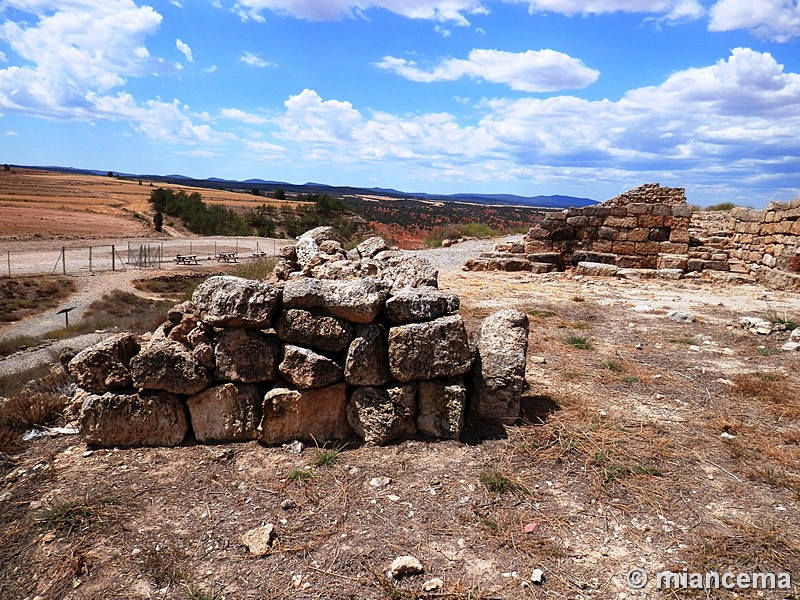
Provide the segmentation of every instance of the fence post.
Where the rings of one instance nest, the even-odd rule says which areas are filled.
[[[92,248],[90,245],[89,250],[89,269],[90,275],[92,272]]]
[[[66,275],[66,270],[65,251],[65,247],[62,247],[62,267],[63,275]]]
[[[115,247],[114,245],[111,246],[112,250],[112,271],[115,271]]]
[[[8,273],[8,277],[11,278],[11,266],[10,255],[10,251],[8,251],[7,254]]]

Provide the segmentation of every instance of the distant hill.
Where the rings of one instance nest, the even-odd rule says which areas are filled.
[[[256,179],[250,179],[242,181],[214,178],[198,179],[177,174],[159,175],[134,174],[111,171],[117,177],[190,186],[202,188],[249,192],[255,188],[268,195],[278,189],[297,194],[326,194],[342,196],[382,196],[396,199],[427,200],[487,205],[521,206],[542,208],[554,210],[570,207],[581,207],[597,204],[597,201],[589,198],[555,195],[520,196],[511,194],[479,194],[475,193],[443,194],[433,194],[421,192],[410,193],[388,188],[366,188],[346,186],[334,186],[313,182],[302,184]],[[53,166],[25,168],[44,169],[60,172],[106,176],[110,171],[80,169]]]

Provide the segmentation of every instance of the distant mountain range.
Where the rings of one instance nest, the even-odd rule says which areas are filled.
[[[599,203],[593,199],[560,195],[521,196],[509,194],[432,194],[420,192],[410,193],[388,188],[366,188],[346,186],[334,186],[313,182],[297,184],[259,179],[251,179],[240,181],[217,178],[197,179],[177,174],[165,175],[153,175],[112,172],[115,177],[153,182],[169,183],[209,189],[222,189],[247,192],[256,189],[260,192],[269,194],[280,188],[289,193],[370,196],[381,196],[399,199],[412,199],[490,205],[524,206],[551,209],[562,209],[568,207],[582,207]],[[50,170],[60,172],[90,175],[107,176],[110,171],[104,171],[53,166],[38,166],[29,168]]]

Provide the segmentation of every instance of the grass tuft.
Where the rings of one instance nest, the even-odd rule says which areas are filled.
[[[479,480],[490,492],[501,495],[506,493],[527,494],[529,491],[526,486],[507,477],[502,471],[498,465],[492,465],[479,474]]]
[[[316,467],[329,467],[335,465],[339,460],[341,453],[344,448],[344,445],[338,445],[331,448],[317,448],[314,453],[314,456],[311,464]]]
[[[258,280],[266,279],[273,271],[277,262],[277,258],[267,258],[240,264],[229,274],[247,279]]]
[[[581,336],[571,335],[564,338],[564,343],[573,347],[577,349],[584,350],[588,350],[592,348],[592,347],[587,338]]]
[[[302,468],[294,468],[289,470],[287,474],[287,478],[292,481],[301,481],[313,478],[314,476],[310,470]]]

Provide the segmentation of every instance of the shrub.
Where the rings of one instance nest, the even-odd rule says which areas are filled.
[[[587,338],[575,335],[571,335],[564,338],[564,342],[569,345],[577,349],[586,350],[591,349],[592,347]]]

